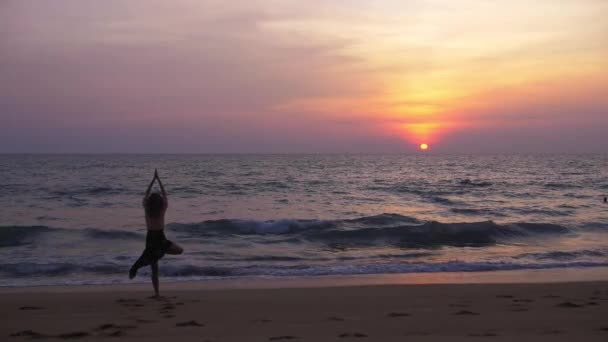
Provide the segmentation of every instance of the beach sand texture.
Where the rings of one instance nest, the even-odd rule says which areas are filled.
[[[147,299],[151,291],[140,286],[107,286],[88,290],[63,288],[55,292],[44,288],[1,290],[0,295],[1,307],[0,341],[24,341],[34,339],[99,341],[116,340],[135,341],[433,341],[608,341],[608,282],[581,282],[544,284],[400,285],[267,289],[205,289],[193,283],[182,288],[165,290],[162,300]]]

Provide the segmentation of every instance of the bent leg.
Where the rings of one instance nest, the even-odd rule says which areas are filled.
[[[151,261],[151,259],[147,250],[145,250],[142,254],[135,263],[134,263],[129,272],[129,278],[132,279],[135,277],[139,268],[149,265],[150,265]]]
[[[174,255],[178,255],[183,253],[183,248],[176,243],[175,242],[171,242],[171,243],[167,249],[166,253],[169,254]]]

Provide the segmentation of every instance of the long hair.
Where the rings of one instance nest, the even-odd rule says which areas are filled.
[[[164,198],[158,193],[153,193],[147,198],[145,206],[145,210],[146,216],[155,218],[160,216],[162,213],[164,205]]]

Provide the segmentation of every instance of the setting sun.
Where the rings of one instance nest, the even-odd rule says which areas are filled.
[[[423,142],[420,146],[420,149],[424,151],[428,149],[429,148],[428,144],[424,143]]]

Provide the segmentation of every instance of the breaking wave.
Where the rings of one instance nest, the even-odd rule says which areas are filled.
[[[459,249],[463,247],[473,248],[476,252],[493,246],[529,244],[534,247],[545,238],[577,236],[579,229],[556,224],[526,222],[502,224],[491,221],[446,223],[434,221],[421,221],[415,218],[394,214],[383,214],[352,219],[322,220],[305,220],[291,219],[264,221],[227,219],[206,221],[198,223],[175,223],[167,225],[167,235],[184,245],[187,253],[162,264],[161,275],[175,279],[203,279],[209,277],[352,275],[363,274],[439,272],[472,272],[570,267],[608,266],[608,250],[585,248],[579,250],[539,249],[502,258],[469,258],[465,254],[460,258]],[[12,283],[21,284],[43,280],[45,284],[70,281],[85,282],[91,279],[103,282],[125,282],[128,269],[138,256],[143,246],[145,231],[89,229],[70,229],[42,226],[0,226],[0,251],[12,256],[14,247],[22,255],[31,256],[18,259],[6,259],[0,262],[0,278],[6,284]],[[150,272],[144,268],[142,274]]]
[[[413,218],[394,214],[385,214],[349,220],[287,220],[265,221],[231,220],[215,220],[192,224],[169,224],[169,229],[192,236],[205,237],[223,235],[289,235],[302,242],[311,242],[324,243],[334,247],[358,247],[382,245],[404,247],[476,246],[492,245],[511,238],[523,238],[540,234],[565,234],[571,231],[566,227],[554,224],[528,223],[498,224],[493,221],[462,223],[421,222]]]
[[[168,230],[176,232],[183,238],[221,237],[257,235],[275,235],[289,237],[288,242],[307,242],[322,243],[335,247],[360,247],[381,245],[407,247],[476,246],[484,246],[496,244],[514,238],[523,238],[545,234],[565,234],[571,232],[567,227],[555,224],[527,223],[498,224],[492,221],[479,222],[445,223],[434,221],[422,222],[410,217],[393,214],[384,214],[355,219],[335,220],[298,220],[290,219],[267,221],[241,220],[214,220],[190,224],[174,223],[167,226]],[[28,226],[20,227],[0,227],[0,247],[7,247],[33,243],[38,237],[49,234],[82,235],[88,239],[134,240],[141,239],[143,234],[131,231],[119,230],[105,230],[88,228],[81,230],[54,228],[43,226]]]

